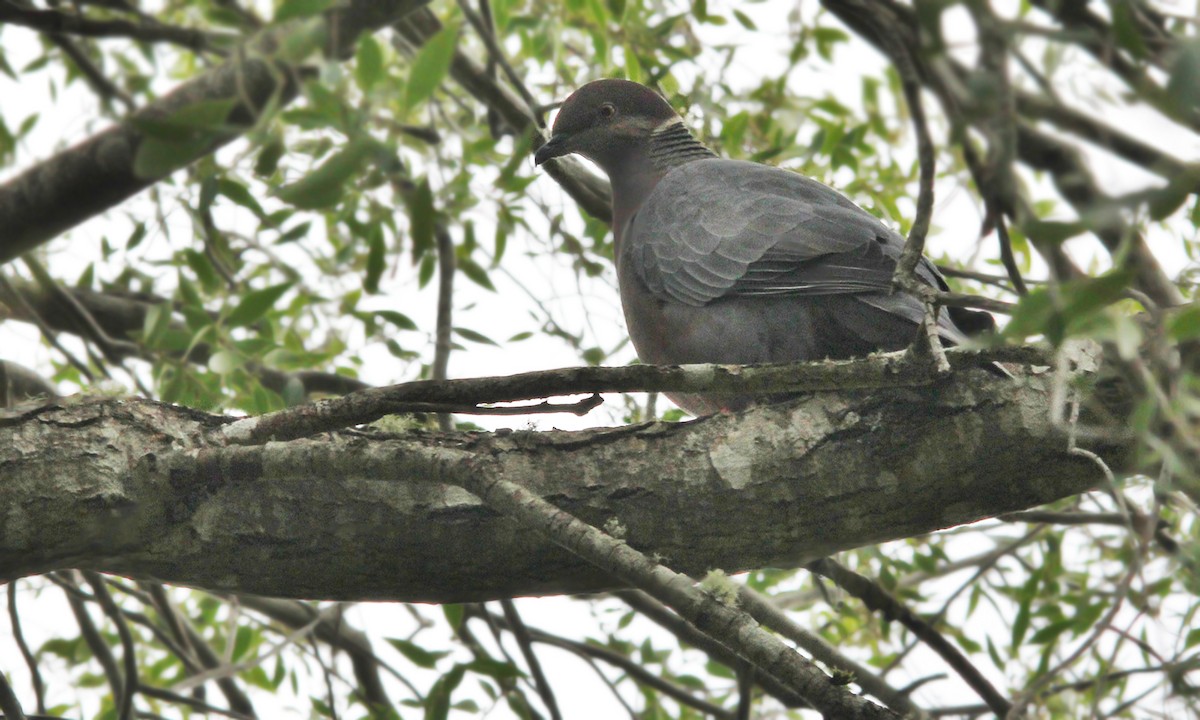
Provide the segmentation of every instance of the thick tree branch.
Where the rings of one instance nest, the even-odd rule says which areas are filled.
[[[18,402],[37,397],[56,398],[58,394],[54,385],[50,382],[31,370],[10,361],[0,360],[0,408],[7,407]]]
[[[525,487],[499,475],[467,471],[458,474],[453,480],[495,508],[624,583],[634,585],[669,606],[702,631],[733,649],[748,662],[780,679],[825,716],[855,720],[894,718],[899,719],[900,715],[851,693],[845,686],[835,683],[812,662],[760,627],[749,614],[736,608],[736,601],[724,603],[719,595],[707,593],[694,585],[690,578],[673,570],[632,547],[622,539],[617,539],[541,498]]]
[[[203,31],[157,23],[136,23],[124,20],[103,20],[55,10],[41,10],[20,7],[10,0],[0,0],[0,24],[9,24],[21,26],[52,35],[72,35],[97,38],[125,38],[148,42],[168,42],[186,47],[198,52],[213,50],[214,40],[219,45],[233,40],[233,36],[223,36]]]
[[[0,263],[4,263],[122,201],[163,178],[138,176],[134,171],[134,160],[144,136],[135,121],[164,118],[187,106],[206,101],[233,99],[238,102],[226,120],[226,128],[179,166],[206,155],[239,136],[273,100],[284,106],[296,96],[296,70],[272,58],[275,50],[294,28],[287,25],[265,30],[221,66],[187,82],[124,121],[40,163],[0,185]],[[331,11],[327,17],[330,53],[336,56],[352,48],[357,35],[387,26],[424,4],[428,0],[353,0],[348,6]]]
[[[11,292],[0,285],[0,322],[9,319],[31,322],[42,321],[50,329],[75,334],[85,338],[95,338],[97,334],[119,341],[108,345],[106,352],[114,361],[133,356],[152,363],[156,358],[157,352],[127,340],[144,330],[146,316],[152,309],[170,301],[163,298],[114,291],[100,292],[84,288],[57,287],[58,292],[32,283],[18,281],[10,283]],[[248,367],[269,390],[282,394],[291,380],[299,381],[307,395],[342,395],[371,387],[366,383],[348,376],[313,370],[286,372],[253,363]],[[215,350],[208,343],[199,343],[190,347],[186,353],[177,352],[169,354],[204,367]],[[171,329],[186,333],[186,327],[181,320],[171,320]]]
[[[619,519],[632,546],[659,554],[680,572],[798,566],[842,549],[914,535],[1034,506],[1089,489],[1100,479],[1094,464],[1067,453],[1065,440],[1051,422],[1049,381],[1037,376],[1016,382],[980,373],[955,373],[934,387],[863,392],[820,392],[785,404],[683,424],[653,424],[576,433],[408,434],[375,438],[357,433],[243,447],[224,447],[226,418],[139,400],[83,401],[0,415],[0,507],[7,508],[0,533],[0,580],[73,567],[229,591],[308,598],[450,601],[601,590],[615,586],[609,576],[492,512],[466,493],[438,484],[468,473],[513,480],[591,524]],[[1133,441],[1110,440],[1091,446],[1115,467],[1123,463]]]

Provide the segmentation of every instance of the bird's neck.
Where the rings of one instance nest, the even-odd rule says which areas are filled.
[[[692,161],[718,157],[715,153],[694,137],[678,117],[663,124],[653,131],[643,145],[634,148],[622,157],[619,171],[607,173],[612,183],[616,252],[620,252],[625,227],[657,184],[670,170]]]
[[[715,153],[694,137],[680,119],[676,118],[661,125],[651,133],[648,146],[648,157],[654,168],[664,174],[675,167],[697,160],[716,157]]]

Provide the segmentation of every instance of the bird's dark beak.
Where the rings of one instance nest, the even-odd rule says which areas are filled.
[[[535,161],[535,165],[540,165],[551,159],[572,153],[573,149],[569,147],[571,136],[564,133],[560,133],[554,135],[537,150],[534,157]]]

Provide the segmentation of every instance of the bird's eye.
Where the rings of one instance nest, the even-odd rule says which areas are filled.
[[[605,118],[612,118],[616,113],[616,107],[610,103],[606,103],[600,106],[599,111],[600,115]]]

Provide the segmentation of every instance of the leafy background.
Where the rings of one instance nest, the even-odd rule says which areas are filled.
[[[323,49],[330,0],[273,3],[212,2],[11,4],[0,16],[0,83],[0,149],[6,178],[157,99],[182,82],[247,53],[286,61],[301,98],[267,104],[241,138],[4,268],[4,357],[36,369],[62,392],[132,392],[206,410],[258,414],[369,384],[633,361],[616,302],[608,226],[585,212],[530,160],[533,127],[546,122],[550,105],[586,80],[619,75],[659,86],[696,134],[723,155],[781,165],[831,184],[905,233],[915,213],[917,154],[899,73],[850,26],[822,4],[499,0],[430,4],[443,29],[424,33],[415,23],[359,37],[352,47]],[[917,2],[910,10],[925,32],[927,54],[970,67],[963,93],[974,102],[954,116],[931,92],[925,99],[937,148],[937,203],[929,253],[957,273],[955,290],[1018,303],[1003,340],[1090,338],[1110,346],[1136,390],[1128,423],[1142,438],[1141,473],[1120,481],[1121,494],[1100,492],[1062,502],[1041,516],[1013,517],[845,554],[841,559],[927,618],[1008,695],[1023,693],[1044,717],[1181,717],[1196,710],[1195,376],[1177,358],[1200,333],[1195,307],[1168,312],[1139,280],[1137,245],[1157,256],[1184,301],[1193,298],[1200,202],[1196,199],[1200,59],[1193,5],[1113,0],[1081,11],[1077,4]],[[552,715],[503,619],[517,608],[550,635],[536,642],[567,717],[698,717],[700,712],[632,668],[732,713],[737,704],[736,670],[709,659],[614,598],[523,600],[512,606],[310,606],[326,614],[283,620],[284,611],[199,591],[60,573],[10,584],[13,621],[2,665],[30,710],[30,666],[40,668],[48,714],[115,718],[113,655],[121,652],[120,626],[100,607],[106,586],[125,613],[144,687],[136,706],[164,717],[190,715],[215,705],[260,715],[419,717]],[[837,648],[884,673],[923,705],[980,714],[979,701],[907,630],[803,572],[761,571],[743,578]],[[228,132],[232,99],[199,102],[169,116],[132,120],[145,137],[135,168],[147,177],[165,173]],[[1085,158],[1094,194],[1079,204],[1055,167],[1017,160],[1003,140],[1020,118]],[[119,334],[29,324],[63,288],[83,297],[116,299],[134,318]],[[655,398],[627,395],[586,418],[454,418],[457,427],[565,427],[683,416]],[[1001,262],[996,234],[980,235],[990,193],[1008,202],[1012,258],[1032,290],[1020,298]],[[55,13],[89,27],[115,22],[102,34],[32,32],[31,12]],[[529,125],[513,128],[487,88],[501,87],[522,103]],[[1013,87],[1033,98],[1006,110],[994,59],[1004,57]],[[330,642],[333,633],[362,631],[371,643],[367,655]],[[452,70],[458,56],[472,59],[486,82],[471,88]],[[967,148],[985,159],[995,184],[981,189],[968,166]],[[242,44],[255,32],[287,28],[277,48]],[[188,684],[203,667],[224,683],[197,696]],[[766,698],[757,708],[763,717],[805,714]],[[1087,274],[1067,281],[1049,267],[1064,256]],[[597,680],[582,680],[585,664],[558,660],[565,651],[597,664]],[[16,620],[24,624],[33,664],[19,660]],[[370,705],[372,666],[388,702]],[[1134,316],[1153,309],[1150,326]]]

